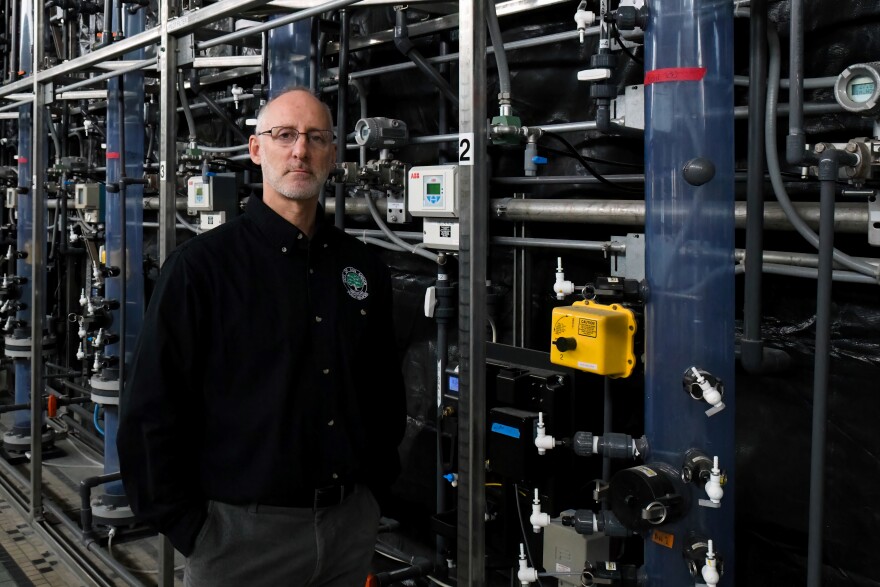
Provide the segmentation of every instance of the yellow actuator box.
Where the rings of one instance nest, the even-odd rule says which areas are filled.
[[[604,305],[589,301],[577,301],[571,306],[554,308],[552,314],[551,344],[550,355],[553,363],[614,378],[629,377],[635,365],[634,344],[636,325],[634,312],[618,304]]]

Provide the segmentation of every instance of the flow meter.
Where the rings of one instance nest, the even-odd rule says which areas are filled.
[[[870,62],[872,63],[855,64],[848,67],[839,75],[835,83],[834,92],[837,102],[847,111],[862,115],[872,115],[880,113],[880,62]]]

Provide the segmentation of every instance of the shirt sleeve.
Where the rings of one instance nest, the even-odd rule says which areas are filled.
[[[138,519],[166,535],[177,550],[187,556],[191,553],[198,533],[206,517],[206,499],[200,490],[198,458],[202,411],[198,408],[202,390],[192,376],[199,373],[203,359],[196,336],[205,330],[198,284],[180,251],[174,251],[163,266],[148,308],[120,401],[120,422],[117,441],[123,484],[132,509]]]

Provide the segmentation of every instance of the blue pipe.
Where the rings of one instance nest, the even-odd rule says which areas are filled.
[[[23,189],[18,198],[17,207],[18,218],[17,227],[17,250],[25,252],[32,251],[32,240],[34,236],[33,215],[32,211],[33,199],[31,191],[33,146],[32,142],[32,104],[19,108],[18,187]],[[33,20],[34,0],[23,0],[19,8],[21,17],[19,57],[19,68],[27,77],[32,73]],[[20,301],[26,306],[16,312],[16,319],[21,325],[25,339],[30,337],[30,325],[32,310],[29,306],[33,284],[33,258],[27,257],[16,261],[16,275],[26,280],[20,287]],[[15,404],[28,404],[31,400],[30,372],[32,363],[30,359],[16,358],[14,362],[15,372]],[[13,429],[16,434],[29,437],[31,433],[31,419],[29,410],[15,411]],[[45,291],[46,276],[44,271],[39,277]],[[45,229],[38,232],[45,241],[46,237]],[[44,308],[39,308],[41,312],[45,313]]]
[[[105,292],[107,299],[124,300],[124,305],[113,312],[113,328],[120,329],[124,323],[124,332],[117,332],[125,342],[107,345],[105,352],[107,356],[119,356],[123,351],[126,356],[118,358],[128,364],[143,322],[144,307],[143,262],[143,185],[130,184],[122,191],[106,196],[106,248],[108,265],[127,269],[127,275],[107,278]],[[139,179],[143,177],[144,146],[144,72],[138,71],[108,81],[107,140],[107,184],[118,183],[122,175],[120,165],[125,164],[125,177]],[[118,405],[104,405],[104,474],[119,472],[119,460],[116,445],[116,433],[118,425]],[[125,11],[124,31],[127,38],[143,31],[145,27],[145,10],[139,10],[133,15]],[[123,495],[124,491],[121,481],[114,481],[103,486],[107,495]],[[140,49],[126,54],[124,60],[144,60],[145,50]],[[115,98],[121,82],[124,93],[124,106],[120,112],[119,102]],[[126,224],[122,226],[122,205]],[[123,229],[126,233],[123,246]],[[126,201],[120,201],[123,193]],[[120,125],[125,126],[120,134]]]
[[[676,537],[671,548],[645,537],[645,571],[652,587],[680,587],[694,584],[683,559],[680,547],[692,530],[712,539],[725,564],[722,585],[734,585],[734,412],[734,267],[733,4],[727,0],[655,0],[650,6],[646,35],[645,138],[646,190],[646,277],[648,284],[646,333],[645,431],[651,449],[647,460],[665,462],[680,470],[687,450],[695,447],[711,457],[717,455],[728,479],[720,509],[701,507],[696,501],[707,496],[698,486],[688,486],[690,504],[683,519],[659,529]],[[724,384],[726,409],[708,418],[705,412],[710,406],[689,396],[683,389],[683,375],[689,366],[697,366],[720,378]],[[684,166],[698,157],[713,164],[714,172],[687,181]]]

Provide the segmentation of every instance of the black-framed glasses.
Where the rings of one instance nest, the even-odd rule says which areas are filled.
[[[318,130],[300,131],[294,128],[285,126],[277,126],[256,134],[261,135],[268,135],[276,142],[282,146],[291,146],[295,144],[300,136],[304,136],[310,146],[322,149],[329,147],[333,139],[333,132],[329,130]]]

